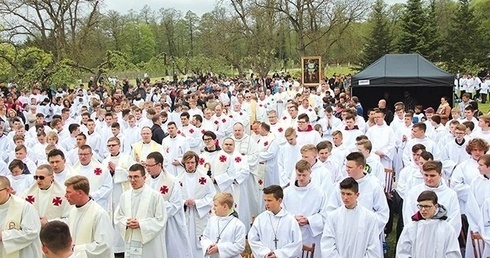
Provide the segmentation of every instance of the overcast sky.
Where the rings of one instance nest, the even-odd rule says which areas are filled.
[[[209,12],[213,10],[218,0],[105,0],[105,6],[104,10],[115,10],[123,14],[126,14],[128,10],[132,9],[136,11],[140,11],[145,5],[149,5],[151,9],[156,11],[162,8],[173,8],[181,11],[184,15],[189,9],[195,13],[200,16],[204,13]],[[385,2],[389,4],[407,2],[404,0],[385,0]]]
[[[128,10],[132,9],[136,11],[140,11],[145,5],[149,5],[151,9],[157,11],[162,8],[173,8],[182,11],[182,14],[185,14],[189,9],[195,13],[200,16],[204,13],[209,12],[213,10],[216,4],[216,0],[104,0],[106,6],[103,10],[115,10],[121,13],[126,14]]]

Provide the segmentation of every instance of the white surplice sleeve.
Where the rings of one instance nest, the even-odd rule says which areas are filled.
[[[292,241],[281,247],[280,249],[274,250],[274,254],[275,254],[277,258],[281,258],[298,257],[301,255],[302,247],[302,234],[298,224],[297,224],[295,220],[291,221],[289,230],[288,231],[289,237]]]
[[[325,211],[325,207],[326,201],[324,196],[318,197],[323,199],[321,205],[320,209],[315,213],[310,216],[307,216],[309,227],[310,232],[313,237],[315,237],[319,235],[323,232],[326,214]]]
[[[182,194],[182,190],[178,181],[176,180],[174,183],[173,187],[172,192],[168,201],[165,201],[167,216],[169,218],[173,217],[176,214],[181,210],[179,209],[183,209],[183,205],[182,202],[183,198]]]
[[[145,244],[152,240],[165,229],[166,224],[167,220],[167,216],[165,200],[161,194],[157,194],[152,196],[152,198],[155,198],[153,202],[151,202],[150,211],[149,210],[147,218],[141,219],[138,220],[141,232],[142,239],[142,243]],[[152,213],[151,209],[154,209],[154,214],[150,214]]]
[[[206,215],[208,214],[212,207],[214,195],[216,194],[216,192],[215,188],[211,182],[211,179],[208,177],[206,177],[207,181],[205,185],[206,188],[207,186],[207,193],[201,198],[193,200],[195,201],[195,206],[198,212],[199,217],[202,218]]]
[[[217,244],[220,257],[232,257],[239,256],[245,249],[245,239],[246,233],[244,224],[240,221],[234,217],[233,228],[234,232],[233,233],[234,238],[233,241],[224,241]]]
[[[322,257],[335,258],[341,258],[341,257],[336,244],[335,229],[335,225],[336,221],[331,219],[330,216],[327,216],[320,244],[321,244],[322,256]]]
[[[214,177],[218,186],[221,191],[224,191],[231,188],[235,178],[235,167],[233,163],[235,163],[230,161],[228,164],[226,171],[220,175]],[[229,155],[228,154],[227,159],[231,160],[233,158]]]
[[[100,208],[93,224],[93,242],[86,244],[76,245],[74,248],[75,253],[82,251],[86,253],[89,257],[96,258],[105,258],[112,254],[112,248],[113,244],[114,232],[110,219],[106,211]]]
[[[21,221],[20,225],[20,229],[6,230],[1,230],[3,247],[8,254],[14,252],[24,249],[33,243],[33,241],[38,241],[39,233],[41,226],[38,213],[36,209],[30,204],[26,203],[23,208]]]
[[[90,195],[94,201],[98,202],[105,199],[107,201],[110,196],[113,188],[113,184],[112,179],[110,172],[105,169],[104,173],[103,171],[104,179],[103,184],[99,190],[90,193]],[[106,209],[106,206],[102,208]]]

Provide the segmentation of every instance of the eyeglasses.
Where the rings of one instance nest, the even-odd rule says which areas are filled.
[[[0,189],[0,192],[8,189],[8,187]]]
[[[146,164],[146,166],[151,168],[152,167],[156,166],[157,165],[161,163],[156,163],[151,165],[150,164]]]
[[[39,180],[37,179],[42,180],[43,180],[47,177],[43,176],[34,175],[34,177],[33,175],[34,180]]]
[[[108,144],[107,147],[114,147],[120,145],[118,144]]]
[[[206,142],[214,140],[211,138],[204,138],[203,140]]]
[[[417,204],[417,208],[420,210],[427,210],[431,209],[434,205],[423,205]]]
[[[131,180],[136,180],[142,177],[142,176],[137,175],[135,176],[128,176],[128,179]]]

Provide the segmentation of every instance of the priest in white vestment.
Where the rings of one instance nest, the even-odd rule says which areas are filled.
[[[355,179],[349,177],[339,183],[343,205],[334,210],[327,215],[322,237],[321,242],[322,257],[328,258],[353,257],[375,258],[382,257],[378,246],[379,244],[377,223],[377,219],[374,213],[357,202],[359,195],[359,185]]]
[[[275,137],[270,131],[270,126],[266,123],[262,122],[260,128],[260,134],[261,136],[258,142],[259,150],[259,162],[257,175],[256,179],[260,189],[264,189],[264,186],[275,185],[280,185],[280,177],[278,169],[278,154],[280,146],[278,141]]]
[[[201,153],[202,139],[202,135],[201,131],[197,129],[194,125],[190,124],[190,116],[188,112],[183,112],[180,116],[180,120],[182,124],[182,126],[178,132],[180,131],[180,135],[184,136],[186,138],[186,142],[188,142],[189,148],[191,150],[197,153]]]
[[[184,207],[182,204],[182,188],[178,179],[163,168],[163,155],[159,152],[151,152],[146,158],[146,168],[149,175],[146,176],[146,183],[153,189],[161,194],[164,199],[167,210],[166,237],[167,257],[178,257],[187,258],[192,257],[192,253],[190,247],[187,227],[184,212]]]
[[[215,107],[214,111],[215,113],[213,117],[214,122],[217,126],[217,128],[214,132],[216,133],[218,140],[222,140],[226,137],[227,137],[231,136],[232,132],[233,120],[224,114],[223,115],[223,110],[221,104],[219,104]]]
[[[438,203],[438,195],[432,191],[426,190],[418,195],[417,200],[417,206],[419,211],[412,216],[410,222],[404,228],[397,244],[396,251],[396,257],[403,258],[420,257],[443,258],[460,258],[461,254],[459,244],[457,239],[459,234],[454,229],[447,221],[447,212],[444,206]]]
[[[179,182],[183,188],[183,196],[182,204],[184,207],[188,230],[188,235],[192,253],[194,258],[203,257],[202,250],[200,242],[200,238],[208,221],[212,206],[212,199],[216,193],[216,191],[212,181],[206,174],[206,172],[197,168],[199,157],[196,153],[189,151],[184,154],[182,162],[186,172],[179,175],[178,178]]]
[[[113,255],[113,242],[114,232],[111,220],[106,210],[105,210],[89,196],[90,190],[89,180],[83,176],[78,175],[65,180],[66,191],[65,195],[69,203],[75,206],[70,213],[68,222],[73,239],[74,245],[74,251],[75,257],[100,258],[106,258]]]
[[[129,177],[132,189],[123,193],[121,196],[119,205],[115,213],[114,218],[115,224],[126,243],[125,257],[130,258],[166,258],[167,256],[165,241],[165,228],[167,219],[167,215],[165,201],[161,195],[149,186],[145,185],[146,175],[145,168],[140,164],[133,164],[129,169]]]
[[[295,178],[295,182],[284,190],[283,207],[294,216],[302,232],[302,239],[303,245],[311,246],[314,242],[315,246],[315,253],[320,255],[320,240],[322,237],[325,213],[324,213],[327,200],[324,189],[319,188],[319,185],[314,184],[313,181],[311,167],[310,163],[306,160],[301,160],[296,163],[295,168],[296,173]],[[330,176],[326,175],[325,176],[330,180]]]
[[[241,254],[245,249],[245,241],[246,233],[244,224],[236,217],[235,218],[233,195],[232,197],[231,193],[224,192],[216,194],[213,200],[213,208],[215,215],[209,219],[209,220],[201,238],[201,244],[204,256],[211,258],[219,258],[223,257],[236,258],[241,258]]]
[[[248,231],[252,222],[252,218],[259,214],[252,214],[251,205],[257,204],[256,194],[253,194],[258,192],[257,186],[254,182],[252,174],[250,172],[249,165],[246,160],[246,157],[240,153],[235,148],[235,141],[231,138],[225,138],[223,142],[223,149],[231,158],[232,162],[234,162],[235,176],[233,183],[233,192],[232,192],[234,201],[235,209],[237,209],[240,219],[245,225],[248,233]]]
[[[177,128],[175,122],[169,122],[167,126],[168,136],[163,139],[162,144],[162,152],[164,155],[164,166],[166,170],[173,175],[176,176],[182,172],[183,170],[182,166],[180,162],[184,153],[191,149],[187,139],[183,136],[177,133]]]
[[[113,185],[111,209],[112,214],[114,214],[115,210],[119,203],[122,193],[130,189],[130,183],[128,179],[129,174],[127,169],[132,165],[136,163],[129,155],[121,151],[122,145],[120,139],[116,137],[112,137],[108,139],[107,146],[109,154],[102,162],[102,167],[108,169],[112,177]],[[115,239],[114,250],[115,253],[124,253],[125,249],[124,242],[120,235],[116,232],[114,239]]]
[[[252,226],[248,234],[248,240],[254,257],[275,257],[279,258],[298,257],[301,255],[302,245],[302,237],[301,230],[294,216],[283,208],[281,206],[283,198],[283,189],[278,185],[273,185],[263,189],[264,195],[264,201],[266,210],[256,217]]]
[[[42,224],[44,224],[51,220],[57,219],[58,220],[66,219],[69,215],[70,210],[72,208],[65,197],[65,186],[54,180],[53,170],[50,166],[45,164],[38,167],[35,173],[34,178],[36,181],[22,196],[25,200],[33,205],[38,212]]]
[[[132,158],[137,162],[144,162],[146,158],[150,152],[159,151],[163,150],[162,149],[161,145],[151,139],[152,135],[151,128],[149,127],[143,127],[141,130],[141,136],[142,140],[137,142],[136,143],[132,145],[132,149],[131,154]]]
[[[239,183],[240,193],[246,193],[250,216],[256,216],[260,213],[261,208],[259,208],[259,197],[260,195],[258,183],[255,179],[256,178],[258,162],[258,147],[257,142],[252,139],[249,135],[245,133],[245,129],[243,125],[237,122],[233,127],[233,135],[232,139],[234,140],[235,148],[235,152],[239,152],[244,158],[244,162],[247,164],[250,175],[244,182],[240,183],[244,174],[240,173],[241,164],[237,164],[237,177],[235,180]],[[238,203],[238,212],[248,231],[251,225],[251,217],[249,222],[247,218],[242,217],[243,212],[239,211],[244,207],[245,204],[243,199],[239,197],[238,200],[234,200]],[[244,184],[247,180],[249,183],[246,190]],[[237,155],[234,155],[236,160]]]
[[[108,168],[104,168],[99,162],[92,158],[93,156],[91,147],[87,145],[84,145],[79,148],[78,155],[80,160],[75,164],[74,169],[79,175],[85,176],[89,180],[91,189],[90,196],[96,202],[107,211],[109,211],[111,204],[110,202],[113,185],[112,178]]]
[[[203,171],[207,171],[207,174],[212,180],[217,192],[233,192],[233,184],[235,176],[235,169],[231,158],[228,153],[222,150],[220,146],[216,144],[217,139],[217,135],[210,131],[206,131],[203,135],[203,139],[205,146],[204,150],[201,152],[199,162],[199,168]]]
[[[12,194],[13,190],[8,179],[4,176],[0,176],[0,224],[1,228],[0,233],[0,258],[22,258],[26,257],[31,258],[41,258],[41,245],[39,239],[39,231],[41,226],[38,213],[33,206],[21,198]]]

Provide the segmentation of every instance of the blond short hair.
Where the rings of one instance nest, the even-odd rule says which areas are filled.
[[[229,207],[227,208],[233,208],[234,206],[234,199],[231,193],[227,192],[222,192],[218,193],[214,196],[213,201],[216,201],[221,205],[225,204]]]
[[[78,175],[68,178],[64,183],[66,187],[71,186],[72,186],[74,190],[81,190],[87,195],[89,195],[90,191],[90,185],[88,179],[84,176]]]
[[[300,160],[296,163],[295,168],[297,172],[301,172],[310,171],[311,173],[311,166],[309,162],[305,160],[301,159],[303,160]]]
[[[302,154],[306,152],[311,151],[315,153],[317,153],[317,150],[315,145],[311,144],[306,144],[301,147],[300,152]]]

